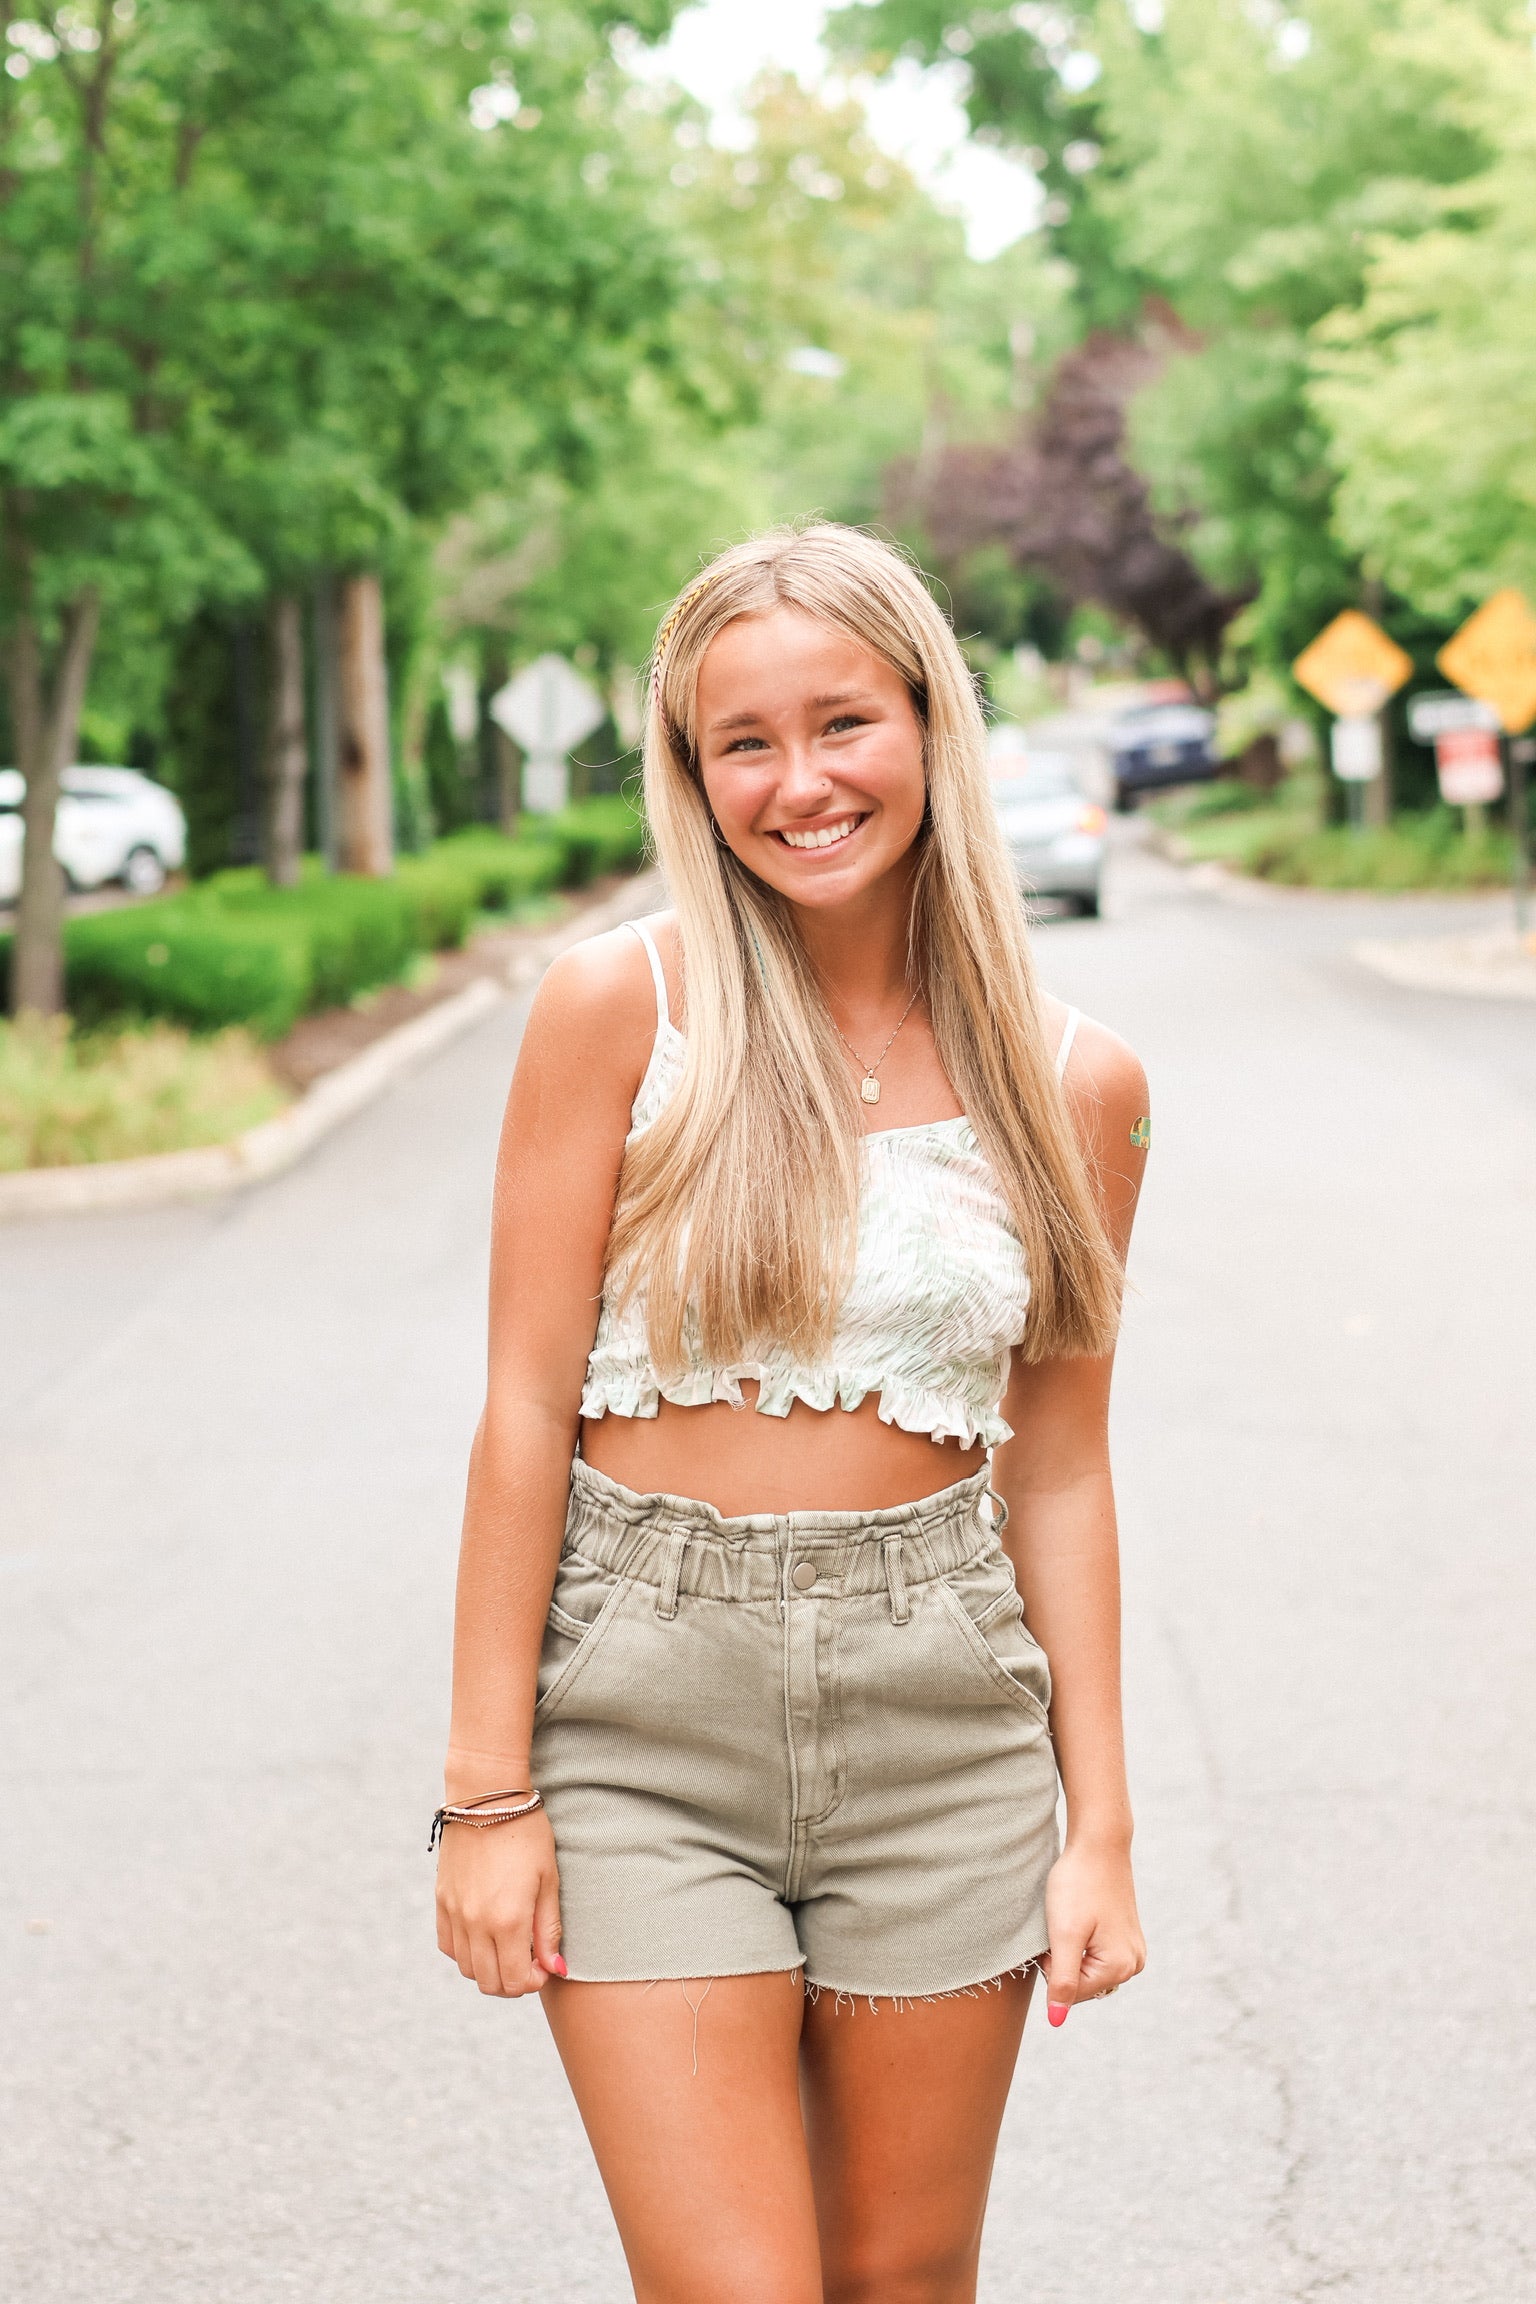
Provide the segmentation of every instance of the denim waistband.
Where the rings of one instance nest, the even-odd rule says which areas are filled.
[[[1003,1509],[995,1498],[988,1514],[989,1476],[986,1466],[962,1481],[909,1504],[861,1512],[816,1511],[727,1517],[703,1501],[667,1494],[639,1495],[577,1459],[573,1463],[565,1546],[607,1572],[659,1587],[674,1605],[678,1593],[716,1600],[769,1602],[785,1598],[801,1562],[816,1571],[809,1589],[816,1598],[889,1592],[896,1607],[903,1588],[954,1573],[994,1547]]]

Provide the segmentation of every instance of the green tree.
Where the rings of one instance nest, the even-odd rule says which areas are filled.
[[[1082,323],[1177,319],[1188,346],[1138,398],[1131,415],[1132,451],[1211,579],[1230,591],[1260,588],[1244,627],[1261,654],[1283,662],[1333,609],[1358,596],[1361,578],[1346,535],[1332,526],[1335,471],[1324,424],[1310,396],[1314,329],[1328,315],[1361,302],[1373,238],[1387,230],[1407,238],[1434,222],[1440,189],[1474,176],[1487,160],[1481,124],[1446,100],[1447,59],[1397,35],[1422,12],[1417,0],[1311,0],[1303,11],[1243,0],[1097,0],[1090,7],[1018,6],[1006,16],[951,0],[885,0],[839,13],[837,35],[875,64],[898,54],[963,62],[974,124],[1037,162],[1047,187],[1046,230],[1073,266]],[[1498,19],[1504,0],[1467,0],[1468,23]]]
[[[1006,423],[1029,348],[1064,338],[1065,269],[1033,244],[981,265],[967,257],[962,230],[873,140],[857,103],[823,100],[787,75],[768,73],[749,95],[747,149],[713,146],[697,106],[637,84],[629,96],[631,149],[644,151],[658,206],[682,253],[688,284],[674,314],[671,363],[638,371],[624,401],[592,431],[592,462],[558,482],[539,472],[525,488],[488,497],[449,528],[439,553],[445,642],[478,628],[516,657],[589,647],[620,711],[665,601],[706,554],[764,522],[812,515],[902,524],[891,473],[936,459],[950,435]],[[1018,622],[1021,587],[980,572],[965,601],[986,622]]]
[[[1333,317],[1318,332],[1312,404],[1328,428],[1340,479],[1335,520],[1347,545],[1379,569],[1386,581],[1428,613],[1451,619],[1502,583],[1522,585],[1536,597],[1536,78],[1528,22],[1513,10],[1505,26],[1488,24],[1481,11],[1440,3],[1419,9],[1395,47],[1446,90],[1441,106],[1494,155],[1488,168],[1437,197],[1433,227],[1412,235],[1383,231],[1368,244],[1364,302]]]

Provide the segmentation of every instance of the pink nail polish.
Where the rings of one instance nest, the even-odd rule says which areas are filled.
[[[1070,2011],[1070,2004],[1062,2003],[1048,2003],[1048,2021],[1053,2028],[1058,2028],[1065,2022]]]
[[[567,1977],[568,1973],[567,1965],[563,1957],[557,1953],[549,1958],[545,1964],[549,1971],[558,1977],[563,1979]]]

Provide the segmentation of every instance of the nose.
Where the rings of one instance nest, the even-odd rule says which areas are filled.
[[[813,745],[802,739],[793,739],[786,748],[778,795],[781,805],[809,813],[830,791],[832,780],[825,768],[816,758]]]

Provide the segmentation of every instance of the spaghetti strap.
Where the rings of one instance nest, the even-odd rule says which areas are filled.
[[[1064,1079],[1078,1027],[1081,1020],[1081,1011],[1074,1006],[1069,1012],[1058,1049],[1055,1062],[1056,1075],[1059,1082]]]
[[[646,950],[656,991],[658,1014],[658,1033],[670,1025],[669,1009],[665,977],[657,948],[649,930],[637,920],[624,923],[633,930]]]

